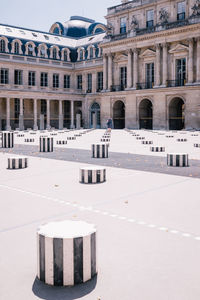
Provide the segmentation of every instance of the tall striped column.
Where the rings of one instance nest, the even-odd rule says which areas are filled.
[[[93,144],[92,147],[92,157],[95,158],[108,158],[108,144]]]
[[[80,182],[82,183],[91,184],[102,183],[106,181],[106,169],[103,167],[99,167],[92,166],[94,167],[86,167],[80,168]]]
[[[40,152],[53,152],[53,138],[51,137],[40,137]]]
[[[37,234],[38,272],[38,278],[47,284],[55,286],[71,286],[86,282],[97,274],[96,240],[96,230],[95,225],[80,221],[63,221],[59,222],[52,222],[42,226],[38,229]]]
[[[26,157],[11,157],[13,158],[8,158],[8,169],[23,169],[28,167],[28,158]]]
[[[188,154],[182,153],[177,154],[175,153],[171,153],[167,154],[167,164],[168,166],[181,167],[188,167],[189,165],[189,161]]]
[[[12,132],[4,132],[6,131],[2,132],[2,148],[13,148],[14,146],[14,133]]]

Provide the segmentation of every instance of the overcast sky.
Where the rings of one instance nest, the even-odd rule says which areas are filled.
[[[18,26],[32,29],[44,31],[48,31],[53,23],[57,21],[65,21],[69,19],[72,15],[78,15],[94,19],[101,22],[105,22],[104,16],[106,15],[107,11],[107,7],[115,6],[121,3],[121,0],[54,0],[35,0],[31,1],[23,0],[8,0],[4,1],[1,1],[0,12],[0,23]]]

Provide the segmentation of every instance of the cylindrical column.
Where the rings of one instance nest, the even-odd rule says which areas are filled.
[[[12,132],[2,132],[2,148],[13,148],[14,146],[14,133]]]
[[[38,130],[37,121],[37,99],[34,99],[34,125],[33,129],[36,130]]]
[[[160,45],[158,43],[156,46],[156,81],[155,83],[157,87],[160,86],[160,51],[161,53],[160,49]]]
[[[133,67],[132,60],[132,52],[130,48],[128,51],[128,59],[127,74],[127,88],[131,88],[132,86],[133,81],[132,80],[132,65]]]
[[[47,101],[47,127],[46,125],[47,129],[50,129],[51,128],[50,123],[50,100],[49,99],[45,100]]]
[[[139,50],[135,49],[133,51],[133,74],[134,72],[133,79],[133,86],[136,90],[136,88],[138,81],[138,51]]]
[[[112,78],[112,74],[113,76],[112,71],[112,55],[113,54],[109,53],[108,58],[108,88],[109,92],[111,89],[112,83],[113,85]]]
[[[62,130],[63,128],[63,107],[62,102],[63,104],[62,100],[59,100],[59,130]]]
[[[97,167],[86,167],[80,168],[80,181],[81,183],[90,184],[102,183],[106,181],[106,169],[103,167],[99,167],[99,166]]]
[[[198,38],[197,41],[197,56],[196,71],[196,82],[200,83],[200,38]]]
[[[70,126],[72,130],[74,127],[74,101],[71,101],[71,126]]]
[[[53,137],[40,137],[40,152],[53,152]]]
[[[7,131],[11,130],[10,121],[10,98],[7,98],[6,101],[6,130],[9,130]]]
[[[13,158],[8,158],[8,169],[23,169],[28,167],[28,158],[26,157],[15,157]]]
[[[24,130],[24,108],[23,110],[24,105],[22,104],[24,104],[24,100],[22,99],[20,99],[20,108],[19,123],[19,128],[21,131]]]
[[[21,115],[25,114],[23,112],[23,99],[20,99],[20,115]]]
[[[163,45],[163,78],[162,85],[165,86],[167,85],[168,75],[167,76],[168,72],[168,59],[167,61],[168,55],[168,47],[166,43],[164,44]]]
[[[193,72],[193,39],[190,39],[189,42],[189,54],[188,69],[188,83],[193,83],[193,77],[194,79]]]
[[[168,153],[170,154],[167,154],[167,164],[168,166],[181,167],[188,167],[189,165],[189,158],[188,154],[177,154],[171,153],[173,154]]]
[[[108,146],[110,145],[106,144],[93,144],[92,147],[92,157],[95,158],[108,158]]]
[[[104,53],[103,58],[103,87],[104,91],[107,90],[107,57]]]

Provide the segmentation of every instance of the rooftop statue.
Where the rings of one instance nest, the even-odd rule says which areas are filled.
[[[109,36],[114,35],[114,28],[112,24],[108,22],[106,28],[106,35]]]
[[[133,14],[131,23],[130,27],[131,31],[136,31],[136,30],[139,26],[139,25],[138,21],[134,15]]]
[[[168,11],[164,8],[160,8],[162,9],[159,11],[159,16],[160,24],[163,24],[168,23],[169,15]]]
[[[191,16],[191,17],[196,16],[200,16],[200,0],[196,0],[196,2],[192,8],[191,8],[193,11],[192,15]]]

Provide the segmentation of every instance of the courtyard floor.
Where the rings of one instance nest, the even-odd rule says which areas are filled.
[[[200,143],[200,133],[188,132],[173,133],[165,132],[132,131],[153,142],[153,146],[166,146],[165,153],[150,153],[150,145],[143,145],[130,133],[124,130],[112,130],[108,159],[91,159],[91,144],[99,142],[105,130],[94,130],[65,145],[56,147],[54,153],[39,153],[39,135],[49,135],[53,133],[24,133],[25,137],[15,137],[15,147],[11,149],[0,149],[0,271],[0,300],[30,300],[34,299],[63,300],[81,299],[92,300],[200,300],[200,220],[199,216],[200,206],[200,148],[194,148],[193,143]],[[87,283],[68,288],[51,287],[42,283],[36,278],[37,270],[36,229],[43,223],[63,219],[81,220],[96,224],[98,231],[98,276]],[[79,168],[88,164],[105,165],[107,170],[107,182],[96,185],[79,184]],[[190,166],[186,168],[166,167],[166,155],[170,152],[189,153]],[[21,154],[29,156],[29,168],[21,170],[7,170],[7,157],[17,155]],[[63,140],[79,131],[62,132],[55,132],[54,140]],[[25,143],[24,138],[35,138],[34,143]],[[186,138],[188,142],[177,142],[177,138]],[[174,135],[168,139],[166,135]]]

